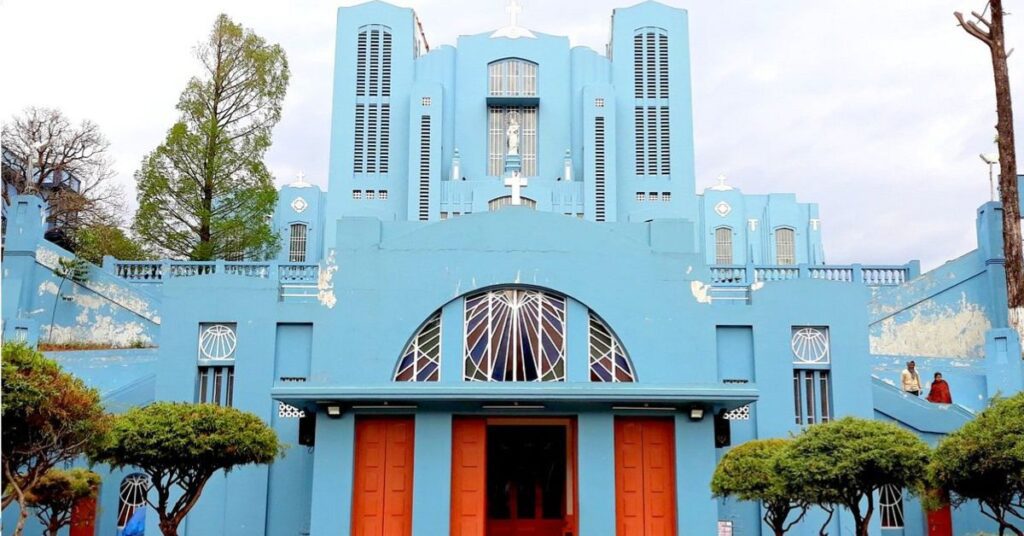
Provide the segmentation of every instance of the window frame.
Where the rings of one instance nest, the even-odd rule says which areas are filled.
[[[307,262],[309,225],[304,222],[294,222],[289,224],[289,243],[288,262],[304,263]],[[296,229],[302,229],[301,236],[296,235]]]
[[[775,227],[773,234],[773,238],[775,254],[775,261],[776,265],[785,266],[791,266],[797,264],[796,230],[792,227],[786,226]],[[788,234],[789,240],[783,241],[782,237]],[[784,251],[783,247],[788,248],[788,251]]]
[[[715,251],[715,264],[724,265],[730,265],[734,264],[734,256],[733,235],[734,231],[730,226],[719,226],[714,229]],[[727,238],[727,245],[722,239],[723,236]]]

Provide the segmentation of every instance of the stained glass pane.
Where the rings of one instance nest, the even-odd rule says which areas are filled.
[[[439,380],[441,352],[441,312],[439,309],[425,322],[408,344],[402,354],[394,377],[395,381],[402,381],[431,382]]]
[[[591,381],[604,382],[634,382],[635,378],[631,361],[623,346],[607,325],[599,318],[591,312],[589,320],[589,348]]]
[[[537,290],[521,289],[501,289],[469,296],[465,302],[465,336],[464,379],[468,381],[565,381],[565,298]]]

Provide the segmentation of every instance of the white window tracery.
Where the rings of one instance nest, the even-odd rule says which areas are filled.
[[[515,58],[509,58],[493,62],[488,65],[489,83],[489,95],[499,97],[533,97],[537,95],[537,78],[538,64],[526,60]]]
[[[566,301],[564,297],[533,289],[507,288],[479,293],[465,298],[465,333],[464,380],[472,381],[564,381],[566,372],[565,322],[566,314]]]
[[[414,382],[439,381],[441,354],[441,311],[438,310],[422,325],[415,335],[409,342],[403,352],[394,376],[394,381],[410,381]]]

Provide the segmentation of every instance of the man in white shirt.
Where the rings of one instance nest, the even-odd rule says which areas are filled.
[[[907,368],[902,372],[901,377],[902,391],[919,397],[922,389],[920,377],[916,369],[916,365],[914,361],[909,361],[907,364]]]

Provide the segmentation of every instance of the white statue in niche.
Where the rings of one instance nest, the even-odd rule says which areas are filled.
[[[509,113],[509,122],[506,133],[507,137],[507,143],[508,155],[519,155],[519,131],[520,127],[515,114]]]

